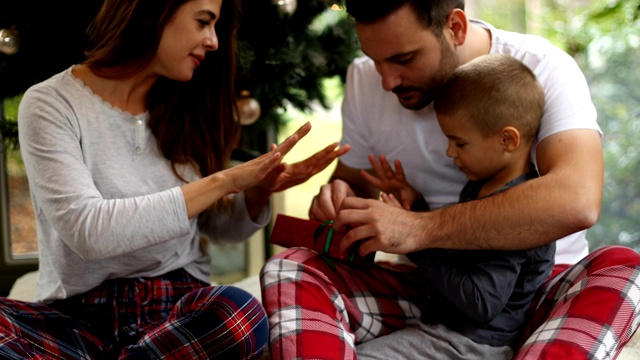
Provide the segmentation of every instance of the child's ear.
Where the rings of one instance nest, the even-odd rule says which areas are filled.
[[[500,137],[501,143],[505,151],[509,152],[513,152],[519,147],[521,139],[519,132],[517,129],[511,126],[508,126],[503,128],[500,132]]]

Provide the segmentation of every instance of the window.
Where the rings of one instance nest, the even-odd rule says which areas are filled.
[[[37,256],[37,241],[33,207],[31,202],[26,173],[17,144],[17,139],[13,138],[4,143],[4,160],[2,164],[2,173],[5,183],[3,187],[7,189],[3,202],[10,210],[8,216],[3,219],[6,223],[3,227],[4,233],[10,240],[8,256],[8,262],[34,260]],[[21,96],[4,100],[4,117],[14,130],[17,118],[17,109]]]
[[[6,180],[7,196],[3,202],[8,204],[9,211],[8,222],[8,226],[2,226],[8,234],[10,241],[9,263],[32,260],[37,258],[38,249],[33,207],[31,201],[25,169],[18,149],[8,149],[5,152],[5,160],[3,168],[3,174]]]
[[[478,18],[488,21],[497,27],[544,36],[573,56],[581,67],[589,84],[593,101],[598,112],[598,120],[603,132],[603,148],[605,160],[605,184],[601,214],[598,223],[587,232],[591,250],[609,244],[626,245],[640,252],[640,146],[637,139],[640,131],[640,85],[640,59],[637,55],[640,49],[640,1],[609,1],[553,0],[515,1],[493,0],[484,2],[467,1]]]
[[[31,202],[25,170],[19,152],[16,147],[11,145],[11,141],[5,141],[0,162],[0,234],[2,242],[0,248],[0,294],[6,295],[15,279],[23,273],[37,269],[37,239],[33,208]],[[0,114],[6,122],[2,125],[4,130],[15,123],[19,98],[11,98],[0,102]]]

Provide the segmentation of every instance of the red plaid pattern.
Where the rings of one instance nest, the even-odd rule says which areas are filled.
[[[257,300],[244,290],[226,286],[204,287],[189,293],[178,302],[169,316],[164,322],[145,335],[137,344],[129,346],[123,350],[120,359],[129,358],[135,359],[148,357],[165,360],[174,359],[202,360],[215,358],[226,359],[259,359],[266,346],[267,324],[263,307]]]
[[[634,251],[628,248],[619,246],[607,246],[594,251],[574,266],[570,267],[546,283],[539,298],[533,303],[538,305],[528,325],[524,344],[516,355],[514,359],[615,359],[638,327],[640,306],[640,256]]]
[[[417,283],[416,272],[404,273],[391,272],[376,265],[359,268],[351,267],[335,261],[332,265],[316,253],[304,248],[291,248],[271,259],[263,268],[261,275],[263,304],[267,310],[271,329],[271,354],[273,359],[356,359],[355,344],[375,338],[405,327],[411,322],[420,320],[420,311],[417,305],[424,296],[418,287],[404,285]]]
[[[226,286],[211,287],[182,271],[176,271],[160,277],[110,280],[89,292],[47,305],[0,298],[0,359],[188,359],[192,360],[216,358],[233,359],[258,359],[267,345],[268,325],[264,310],[258,300],[244,290]]]
[[[404,327],[420,318],[420,306],[427,296],[420,290],[418,272],[394,272],[376,265],[356,268],[337,263],[333,269],[316,253],[302,248],[291,248],[270,259],[264,267],[261,276],[263,302],[269,318],[271,354],[274,359],[356,359],[355,345]],[[638,327],[640,304],[640,256],[631,249],[618,246],[608,246],[595,251],[580,262],[548,280],[532,306],[537,306],[527,330],[527,340],[516,354],[514,359],[614,359]]]

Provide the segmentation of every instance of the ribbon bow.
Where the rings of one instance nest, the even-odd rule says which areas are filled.
[[[319,225],[314,232],[314,243],[315,245],[325,228],[327,227],[329,228],[325,242],[324,247],[324,252],[320,255],[322,259],[326,262],[333,271],[336,271],[335,265],[334,265],[329,256],[328,256],[334,231],[334,229],[332,226],[334,220],[327,220]],[[353,263],[356,257],[357,253],[357,249],[354,249],[351,253],[347,261],[349,263]]]

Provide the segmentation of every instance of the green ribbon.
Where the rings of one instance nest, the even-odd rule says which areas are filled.
[[[329,251],[334,229],[331,225],[333,222],[333,220],[327,220],[318,226],[314,232],[314,243],[315,245],[317,241],[321,235],[325,227],[329,226],[329,230],[327,236],[327,238],[325,242],[324,251],[325,254],[328,254]]]
[[[320,254],[323,260],[336,272],[336,269],[330,258],[331,257],[326,256],[329,252],[334,231],[334,229],[332,226],[334,220],[327,220],[319,225],[317,229],[314,232],[314,244],[316,244],[324,229],[327,225],[329,228],[326,240],[324,246],[324,254]],[[357,249],[354,249],[349,257],[348,262],[353,263],[357,254]]]

